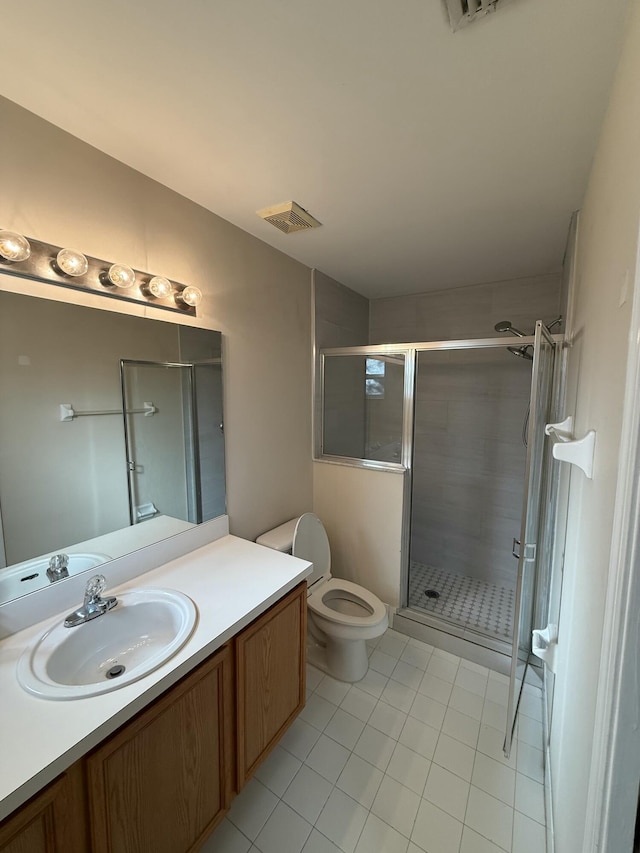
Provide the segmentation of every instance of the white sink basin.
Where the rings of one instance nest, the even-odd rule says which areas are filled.
[[[195,627],[197,611],[192,600],[178,591],[163,589],[137,589],[117,595],[118,603],[112,610],[77,627],[65,628],[60,619],[21,655],[17,669],[18,682],[26,691],[38,697],[56,700],[69,700],[88,697],[118,689],[145,676],[169,659],[185,644]]]

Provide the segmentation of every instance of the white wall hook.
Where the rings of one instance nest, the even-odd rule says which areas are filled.
[[[555,624],[550,624],[544,629],[534,629],[532,632],[532,653],[544,662],[551,672],[555,673],[555,653],[557,648],[558,628]]]
[[[575,439],[573,435],[573,416],[568,416],[564,421],[553,424],[546,424],[545,433],[551,437],[554,443],[552,450],[555,459],[573,464],[580,468],[585,474],[587,478],[592,479],[596,432],[592,429],[581,439]]]
[[[581,469],[585,474],[587,478],[592,479],[593,469],[593,462],[595,447],[595,440],[596,434],[594,430],[590,430],[582,439],[576,440],[570,440],[563,443],[554,444],[553,449],[553,457],[561,461],[565,461],[575,465]]]

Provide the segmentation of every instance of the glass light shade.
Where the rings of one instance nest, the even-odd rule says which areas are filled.
[[[56,259],[56,263],[62,272],[70,276],[80,276],[85,274],[88,269],[88,261],[84,254],[72,249],[61,249],[58,253]]]
[[[157,298],[165,298],[171,295],[173,287],[170,281],[166,278],[158,276],[154,276],[149,282],[148,287],[150,293]]]
[[[125,265],[117,264],[113,264],[109,269],[107,275],[110,282],[117,287],[124,289],[132,287],[135,282],[135,273],[131,268]]]
[[[0,256],[7,260],[16,262],[26,260],[31,255],[31,248],[27,239],[21,234],[7,230],[0,230]]]
[[[192,307],[198,306],[202,300],[202,293],[197,287],[191,286],[187,286],[178,296],[183,302]]]

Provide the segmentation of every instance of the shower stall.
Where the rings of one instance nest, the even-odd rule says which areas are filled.
[[[526,450],[521,437],[529,400],[531,361],[509,357],[506,347],[418,351],[416,365],[407,607],[418,613],[436,617],[460,629],[467,629],[507,643],[512,637],[516,579],[516,567],[511,544],[519,538]]]
[[[553,418],[554,356],[559,341],[540,320],[531,336],[503,321],[494,328],[505,337],[323,350],[320,365],[321,421],[317,426],[318,459],[338,461],[405,472],[401,606],[398,613],[424,626],[511,657],[513,710],[530,653],[534,611],[543,612],[550,537],[545,509],[552,499],[550,472],[552,463],[544,438],[544,425]]]

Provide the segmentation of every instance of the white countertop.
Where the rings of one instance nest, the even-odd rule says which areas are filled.
[[[162,587],[180,590],[194,601],[198,609],[198,621],[190,640],[176,655],[156,670],[138,681],[109,693],[79,700],[55,701],[36,698],[26,693],[16,681],[16,665],[24,649],[50,626],[65,617],[66,612],[23,630],[0,642],[0,821],[192,669],[311,573],[310,563],[232,536],[225,537],[112,589],[107,585],[108,593],[143,587]],[[106,563],[104,573],[109,584],[109,569]]]

